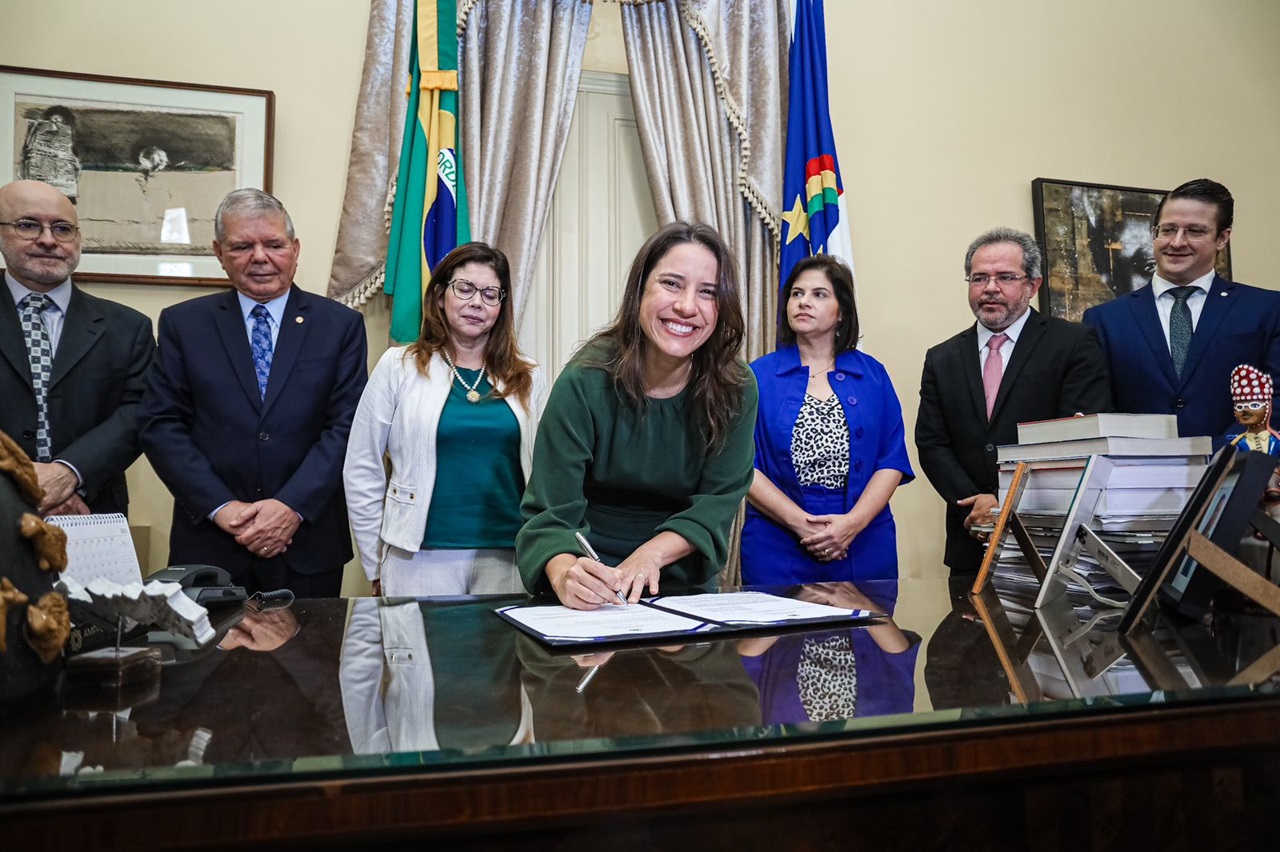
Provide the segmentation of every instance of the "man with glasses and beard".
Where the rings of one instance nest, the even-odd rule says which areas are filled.
[[[0,294],[0,430],[8,434],[33,461],[45,496],[38,510],[43,514],[126,513],[129,504],[124,472],[139,455],[137,409],[155,348],[150,319],[137,311],[87,293],[71,281],[81,256],[81,236],[75,207],[61,192],[37,180],[18,180],[0,188],[0,248],[5,264]]]
[[[944,560],[954,574],[977,573],[984,555],[983,544],[971,526],[989,521],[998,501],[997,446],[1017,443],[1017,423],[1107,411],[1111,406],[1106,364],[1092,329],[1035,312],[1029,305],[1041,285],[1041,252],[1030,235],[1008,228],[996,228],[978,237],[969,247],[964,261],[969,303],[977,323],[926,352],[915,433],[921,468],[946,503],[946,547]]]

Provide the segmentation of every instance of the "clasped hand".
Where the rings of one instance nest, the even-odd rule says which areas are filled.
[[[847,514],[805,516],[805,525],[800,532],[800,544],[818,561],[832,561],[844,558],[852,541],[860,531],[858,523]]]
[[[283,553],[292,542],[292,537],[300,524],[300,518],[293,509],[276,499],[270,498],[250,503],[233,500],[217,512],[213,521],[223,530],[234,537],[236,542],[260,557],[269,558]]]

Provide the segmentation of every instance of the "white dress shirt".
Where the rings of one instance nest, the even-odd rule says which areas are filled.
[[[1029,306],[1016,321],[1002,332],[1010,338],[1000,347],[1000,354],[1002,361],[1002,371],[1009,363],[1018,338],[1031,314]],[[990,351],[988,344],[989,340],[998,333],[986,328],[981,322],[977,322],[977,330],[980,372],[985,366],[986,360]]]
[[[1152,289],[1166,344],[1170,342],[1170,319],[1172,308],[1176,301],[1174,295],[1169,295],[1169,291],[1179,286],[1171,283],[1156,275],[1152,281]],[[1197,289],[1186,300],[1191,316],[1192,332],[1196,328],[1216,272],[1212,270],[1187,285]]]

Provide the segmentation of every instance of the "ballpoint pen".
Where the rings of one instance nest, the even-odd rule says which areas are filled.
[[[581,694],[598,671],[602,665],[597,664],[590,667],[582,678],[575,689],[576,693]]]
[[[575,537],[587,556],[594,561],[600,562],[599,556],[592,546],[582,533],[575,531]],[[626,605],[630,603],[620,590],[615,589],[615,593],[622,604]],[[585,687],[585,678],[582,686]]]

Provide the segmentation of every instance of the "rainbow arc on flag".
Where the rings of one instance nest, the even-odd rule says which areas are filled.
[[[389,238],[384,291],[392,297],[390,338],[400,344],[416,341],[421,331],[423,295],[432,269],[450,250],[470,239],[469,219],[458,134],[458,51],[456,0],[418,0],[415,6],[415,36],[411,47],[408,103]]]
[[[792,36],[789,54],[789,94],[783,186],[783,230],[780,257],[780,287],[797,261],[812,254],[825,253],[838,256],[852,267],[852,252],[834,136],[831,128],[828,95],[824,13],[822,0],[795,0]]]

